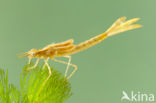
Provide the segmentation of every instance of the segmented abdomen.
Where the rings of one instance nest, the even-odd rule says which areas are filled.
[[[72,50],[63,52],[58,54],[58,56],[62,56],[74,54],[81,51],[93,46],[105,39],[107,36],[107,35],[108,34],[105,33],[101,34],[88,40],[77,45],[75,45],[75,46]]]

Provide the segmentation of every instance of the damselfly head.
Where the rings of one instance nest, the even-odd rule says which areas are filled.
[[[31,49],[30,51],[22,53],[16,54],[19,55],[20,59],[22,57],[28,56],[29,57],[35,57],[36,53],[38,50],[36,49]]]
[[[35,57],[37,52],[38,52],[38,50],[33,48],[32,50],[31,48],[31,50],[27,52],[27,55],[30,57]]]

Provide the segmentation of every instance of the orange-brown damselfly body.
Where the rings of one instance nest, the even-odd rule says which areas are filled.
[[[71,64],[71,57],[70,55],[77,53],[95,45],[101,42],[102,41],[106,38],[117,34],[123,32],[137,28],[139,28],[142,26],[138,24],[132,24],[139,20],[139,18],[134,18],[126,21],[126,17],[122,17],[120,18],[114,22],[114,24],[105,32],[90,39],[77,45],[73,44],[73,40],[71,39],[67,41],[59,43],[47,45],[47,46],[41,49],[31,49],[30,51],[20,54],[21,57],[28,56],[29,60],[28,64],[29,63],[30,64],[32,58],[37,58],[35,65],[27,69],[30,70],[34,68],[38,65],[40,59],[44,59],[45,65],[46,67],[47,65],[49,71],[49,75],[48,79],[50,77],[52,73],[50,67],[48,63],[48,59],[50,59],[56,62],[62,63],[67,65],[65,73],[65,77],[68,79],[72,77],[72,76],[75,72],[77,70],[77,66],[75,64]],[[65,57],[69,59],[69,61],[67,62],[55,59],[57,58],[55,57]],[[69,67],[70,66],[74,67],[74,69],[71,74],[67,77],[67,74]]]

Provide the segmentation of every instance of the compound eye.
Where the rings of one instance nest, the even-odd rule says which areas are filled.
[[[32,56],[35,56],[35,53],[32,53]]]

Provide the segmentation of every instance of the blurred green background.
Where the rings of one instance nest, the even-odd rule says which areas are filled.
[[[126,32],[107,39],[101,43],[89,49],[74,55],[72,55],[72,62],[78,66],[78,70],[74,76],[70,79],[73,95],[66,103],[121,103],[122,90],[129,92],[132,91],[144,93],[152,93],[156,95],[156,80],[155,82],[156,74],[156,46],[155,48],[156,40],[155,24],[156,12],[155,14],[156,6],[156,0],[1,0],[0,3],[0,67],[9,70],[9,80],[17,86],[20,85],[19,79],[21,70],[27,62],[27,58],[18,59],[16,54],[30,50],[32,48],[41,48],[53,42],[55,43],[64,41],[72,38],[75,40],[75,44],[82,42],[103,32],[118,18],[122,16],[126,16],[130,19],[136,17],[140,17],[141,19],[138,23],[143,25],[142,28]],[[51,66],[53,66],[64,73],[66,65],[55,63],[50,61]]]

